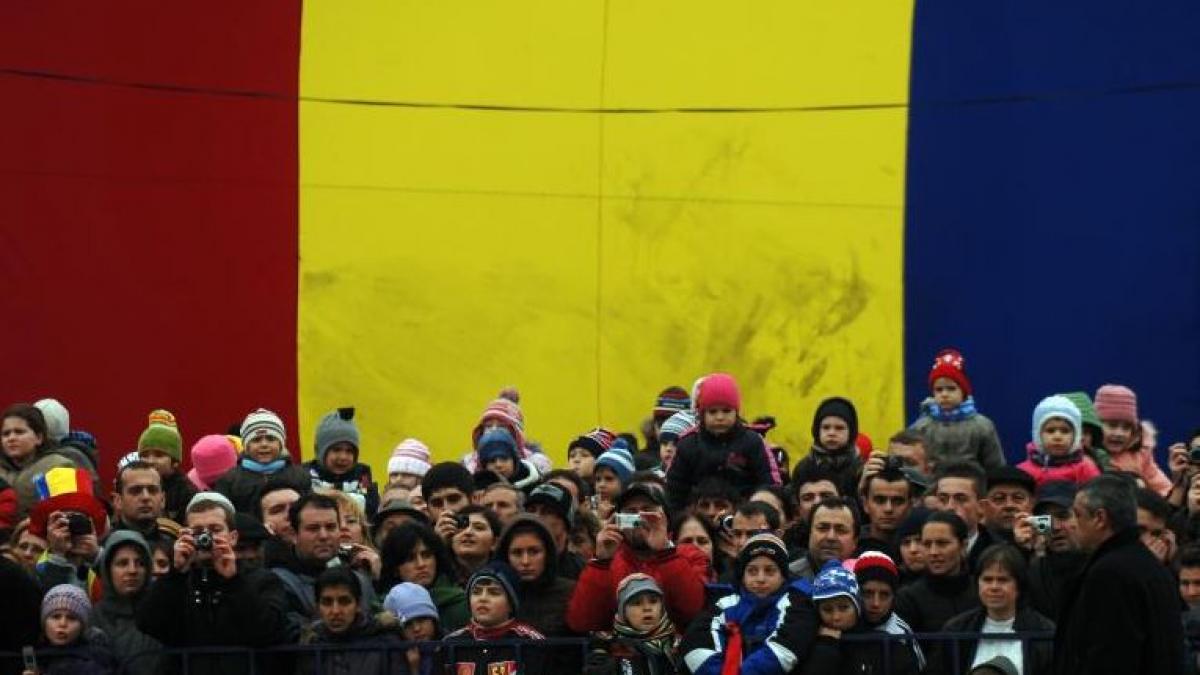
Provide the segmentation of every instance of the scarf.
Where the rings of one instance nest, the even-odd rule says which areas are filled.
[[[282,457],[268,463],[260,463],[248,457],[242,457],[238,465],[251,472],[259,474],[273,474],[281,470],[287,463]]]
[[[819,468],[829,471],[837,472],[850,468],[858,456],[852,449],[853,445],[848,446],[844,449],[832,452],[815,443],[811,449],[810,454]]]
[[[652,629],[648,631],[637,631],[629,625],[623,616],[617,615],[614,620],[614,631],[618,636],[641,642],[647,651],[657,656],[673,658],[677,642],[675,626],[664,610],[664,614],[659,623]]]
[[[515,619],[511,618],[503,623],[493,627],[485,627],[479,624],[472,618],[465,627],[473,639],[482,641],[521,638],[527,637],[521,630],[526,627]]]
[[[936,421],[949,422],[961,422],[976,416],[978,414],[973,397],[967,397],[964,401],[955,408],[949,411],[945,411],[932,399],[927,399],[922,405],[923,413],[927,415]]]

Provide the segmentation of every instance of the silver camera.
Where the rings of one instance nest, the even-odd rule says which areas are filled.
[[[1051,515],[1036,515],[1028,518],[1028,521],[1031,525],[1037,534],[1045,535],[1051,532],[1053,520]]]
[[[639,514],[631,514],[617,513],[615,516],[615,522],[619,529],[626,530],[635,529],[642,526],[643,522]]]

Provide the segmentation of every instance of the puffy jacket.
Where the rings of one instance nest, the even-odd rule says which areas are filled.
[[[1023,675],[1047,675],[1052,672],[1054,645],[1049,639],[1035,642],[1028,641],[1023,644]],[[973,640],[960,642],[958,648],[958,666],[956,671],[954,661],[954,650],[943,649],[943,673],[968,673],[975,658],[978,642]],[[1014,632],[1035,632],[1052,633],[1055,627],[1054,623],[1033,609],[1023,607],[1018,609],[1013,626]],[[981,632],[987,617],[986,609],[979,607],[956,616],[946,623],[943,629],[946,632]]]
[[[364,501],[366,514],[373,514],[378,510],[380,498],[377,485],[373,482],[371,469],[368,465],[361,463],[355,464],[349,471],[335,474],[318,461],[314,459],[304,465],[310,476],[311,484],[313,489],[322,488],[336,490],[349,494],[359,495]]]
[[[299,657],[297,672],[304,675],[410,675],[404,648],[398,648],[404,642],[399,619],[387,612],[369,616],[361,613],[356,623],[342,634],[333,634],[321,620],[308,625],[302,634],[300,643],[305,645],[326,646],[332,650],[313,654],[306,653]],[[378,651],[365,650],[360,648],[378,646]],[[356,649],[340,651],[341,647],[352,647]]]
[[[695,675],[721,675],[726,660],[730,655],[728,650],[735,628],[740,635],[742,657],[738,671],[744,675],[783,675],[807,660],[816,628],[816,615],[810,599],[802,585],[795,582],[764,598],[757,597],[747,591],[733,592],[719,598],[712,607],[690,625],[680,648],[686,668]]]
[[[1006,464],[1003,450],[994,425],[990,419],[976,411],[961,419],[936,419],[929,412],[932,401],[928,399],[923,405],[924,413],[911,427],[924,435],[930,462],[941,465],[956,461],[974,461],[986,469],[999,468]]]
[[[778,485],[782,482],[776,467],[773,471],[773,460],[763,437],[746,427],[740,421],[727,433],[717,436],[700,427],[695,433],[685,435],[678,440],[676,456],[667,473],[667,495],[671,512],[683,511],[688,505],[691,489],[704,478],[712,476],[723,478],[746,498],[757,488],[764,485]]]
[[[311,492],[311,476],[303,466],[292,463],[290,455],[283,454],[284,466],[274,473],[260,473],[247,468],[243,465],[248,461],[243,455],[235,466],[219,478],[214,484],[213,489],[227,497],[234,505],[236,512],[258,516],[259,512],[259,497],[267,482],[285,485],[294,489],[301,495]]]
[[[1068,458],[1058,459],[1045,457],[1039,452],[1034,444],[1030,443],[1026,447],[1028,458],[1016,466],[1031,476],[1039,487],[1047,481],[1067,481],[1080,485],[1097,476],[1101,473],[1093,460],[1081,451],[1077,451]]]
[[[617,607],[616,588],[620,581],[630,574],[640,572],[653,577],[663,591],[667,611],[673,623],[678,627],[686,627],[701,611],[706,603],[705,581],[709,575],[709,560],[700,549],[687,544],[665,550],[643,558],[636,555],[628,544],[622,542],[612,560],[594,559],[588,563],[576,584],[568,605],[566,618],[569,629],[582,635],[594,631],[611,631]]]
[[[1144,450],[1138,449],[1129,451],[1117,452],[1109,452],[1109,460],[1111,468],[1116,471],[1123,471],[1137,474],[1145,481],[1148,488],[1165,497],[1170,492],[1172,485],[1170,480],[1155,461],[1151,453]]]
[[[37,500],[33,481],[36,476],[58,467],[75,468],[74,463],[67,457],[59,453],[54,449],[45,448],[35,452],[33,456],[23,464],[16,464],[6,455],[0,452],[0,478],[12,486],[16,493],[17,503],[17,512],[15,517],[18,521],[28,516],[30,510]]]
[[[95,604],[91,616],[92,625],[102,630],[109,638],[111,651],[122,663],[125,672],[135,675],[157,675],[164,667],[160,656],[153,652],[162,649],[161,643],[137,628],[135,612],[137,604],[146,594],[150,581],[150,572],[153,568],[150,548],[140,534],[126,530],[115,530],[108,536],[97,563],[103,591],[102,599]],[[146,582],[138,592],[129,596],[119,596],[113,585],[109,561],[119,547],[134,545],[147,570]]]

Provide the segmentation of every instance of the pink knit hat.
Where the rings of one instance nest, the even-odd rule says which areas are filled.
[[[705,377],[699,387],[697,409],[702,411],[715,407],[728,407],[736,411],[741,409],[740,393],[736,382],[731,375],[724,373],[715,373]]]
[[[423,477],[431,469],[430,458],[430,450],[424,443],[416,439],[410,438],[402,441],[394,450],[388,462],[388,474],[401,473],[413,474]]]
[[[1126,386],[1111,384],[1106,384],[1098,389],[1094,398],[1094,405],[1097,415],[1101,420],[1118,421],[1126,421],[1134,425],[1138,423],[1137,398],[1135,393]]]
[[[193,467],[187,474],[190,481],[201,491],[208,491],[212,484],[237,463],[237,452],[233,444],[226,436],[214,434],[205,436],[196,442],[191,449],[191,459]]]

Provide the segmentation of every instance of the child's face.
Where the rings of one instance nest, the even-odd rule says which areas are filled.
[[[44,627],[47,640],[52,646],[60,647],[69,645],[77,640],[82,630],[82,622],[67,610],[56,610],[46,618]]]
[[[325,467],[335,473],[343,473],[352,469],[356,463],[354,446],[348,442],[339,442],[327,449],[324,460]]]
[[[661,462],[664,468],[669,468],[676,454],[676,444],[674,440],[670,441],[660,442],[659,451]]]
[[[1101,422],[1104,432],[1103,447],[1111,452],[1121,452],[1129,449],[1133,440],[1134,425],[1124,420],[1102,420]]]
[[[725,407],[715,407],[704,410],[704,426],[706,430],[715,435],[720,435],[729,431],[736,424],[737,411],[731,408]]]
[[[403,626],[403,633],[405,640],[412,641],[430,641],[435,639],[436,631],[436,625],[434,620],[429,617],[421,617],[406,622]]]
[[[827,450],[836,450],[844,448],[849,444],[849,426],[842,418],[834,416],[827,416],[820,421],[818,431],[820,445]]]
[[[174,459],[165,452],[160,450],[159,449],[144,449],[139,452],[140,459],[151,465],[164,478],[174,475],[177,469],[177,465]]]
[[[900,550],[902,561],[904,568],[913,573],[919,573],[924,571],[925,567],[925,552],[923,542],[920,534],[912,534],[904,538],[900,544]]]
[[[950,378],[942,377],[936,379],[933,384],[933,397],[938,406],[943,410],[952,410],[963,402],[964,398],[963,390]]]
[[[772,594],[782,587],[784,579],[781,571],[774,561],[768,558],[761,556],[751,560],[747,565],[743,573],[742,581],[744,588],[757,597],[763,598]]]
[[[471,614],[476,623],[484,627],[492,627],[497,626],[509,620],[511,613],[511,607],[504,590],[498,583],[488,580],[481,580],[472,587],[469,600]]]
[[[1074,445],[1074,433],[1071,426],[1066,420],[1059,418],[1052,418],[1043,423],[1040,434],[1040,442],[1046,453],[1052,456],[1064,456],[1068,454]]]
[[[574,447],[570,451],[568,460],[569,468],[578,475],[581,479],[588,480],[592,478],[595,466],[595,457],[588,451],[578,447]]]
[[[654,629],[662,619],[664,609],[661,596],[651,592],[645,592],[635,596],[625,606],[625,620],[635,631],[648,632]]]
[[[877,624],[883,621],[891,611],[894,603],[894,592],[891,586],[885,582],[876,580],[864,582],[861,587],[861,594],[864,606],[864,612],[868,621],[873,624]]]
[[[259,434],[245,444],[245,455],[256,462],[265,464],[274,461],[281,453],[283,449],[282,441],[274,436],[263,434]]]
[[[619,495],[621,488],[619,480],[616,475],[611,469],[602,466],[597,468],[594,473],[595,481],[595,492],[602,499],[609,502],[615,502],[616,497]]]
[[[853,628],[857,621],[857,613],[854,605],[850,598],[843,596],[822,600],[817,604],[821,622],[826,627],[844,631]]]
[[[408,473],[399,472],[389,474],[389,488],[402,487],[411,490],[421,483],[422,477],[416,474]]]
[[[358,602],[350,589],[344,586],[334,586],[323,588],[318,599],[318,607],[321,619],[332,633],[339,634],[348,630],[353,626],[358,610]]]
[[[509,456],[494,457],[488,460],[485,465],[485,469],[489,470],[504,478],[509,479],[513,476],[515,465],[513,458]]]

